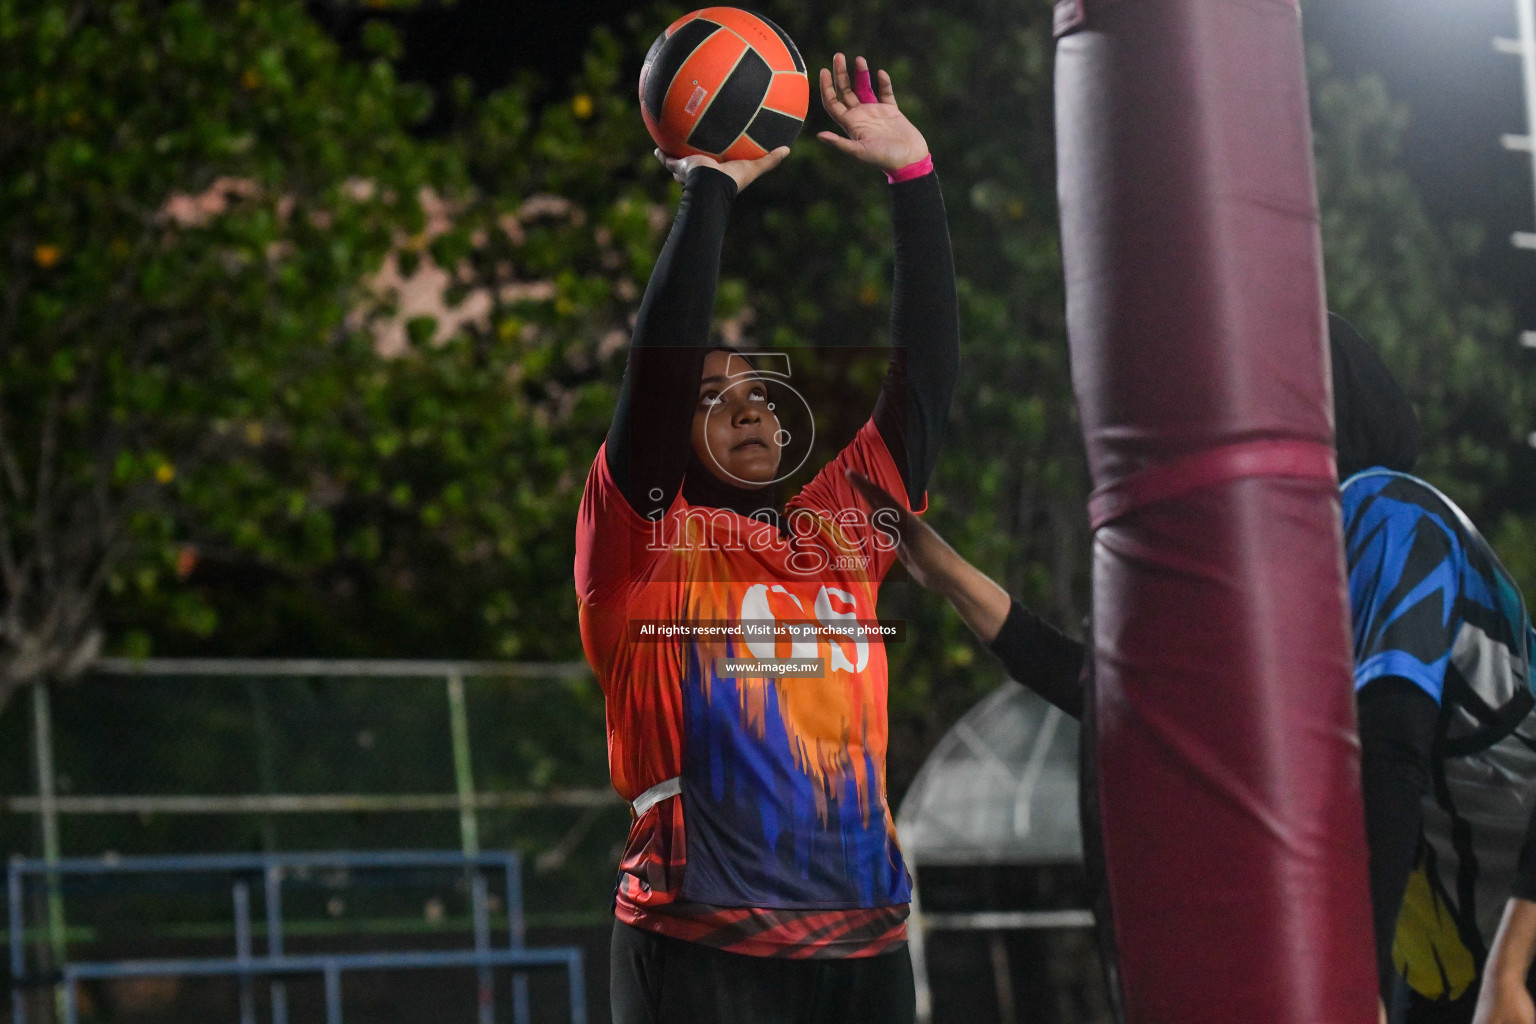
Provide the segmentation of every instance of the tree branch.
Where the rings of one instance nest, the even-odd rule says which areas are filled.
[[[8,350],[10,340],[21,305],[21,298],[32,275],[23,272],[17,274],[4,289],[4,307],[0,314],[0,354]]]
[[[24,582],[19,572],[10,524],[11,506],[0,494],[0,580],[4,585],[8,595],[14,595],[23,589]]]
[[[58,389],[56,387],[49,393],[39,445],[39,458],[33,516],[32,533],[36,562],[40,571],[46,576],[53,572],[54,558],[51,546],[52,540],[51,519],[59,411]]]
[[[0,409],[0,473],[17,501],[26,500],[26,482],[9,435],[8,420]]]

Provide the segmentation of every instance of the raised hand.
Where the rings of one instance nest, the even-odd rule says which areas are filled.
[[[878,72],[878,96],[869,84],[870,72],[864,56],[856,57],[854,76],[851,80],[845,55],[838,53],[833,57],[833,68],[820,70],[820,84],[823,106],[848,137],[826,131],[818,133],[818,139],[838,150],[890,173],[922,160],[929,152],[922,135],[899,110],[889,75],[883,70]]]
[[[738,194],[759,177],[776,167],[787,157],[790,151],[789,146],[783,146],[755,160],[739,160],[720,162],[706,155],[698,154],[680,158],[670,156],[658,148],[654,150],[655,155],[677,181],[684,182],[689,172],[697,166],[713,167],[730,176],[736,183]]]

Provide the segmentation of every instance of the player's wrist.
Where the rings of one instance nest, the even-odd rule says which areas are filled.
[[[734,197],[743,187],[737,176],[718,163],[711,160],[694,164],[686,170],[683,183],[686,189],[694,190],[717,187],[724,188]]]
[[[1521,969],[1519,964],[1514,962],[1503,962],[1507,960],[1512,961],[1519,958],[1509,957],[1490,965],[1491,980],[1496,990],[1502,993],[1507,993],[1526,990],[1526,983],[1527,971]]]
[[[895,184],[915,179],[932,173],[934,169],[931,154],[924,148],[921,155],[915,159],[884,168],[888,183]]]

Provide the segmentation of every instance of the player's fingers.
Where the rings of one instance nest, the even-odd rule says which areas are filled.
[[[686,176],[687,170],[684,165],[685,160],[670,156],[658,148],[654,152],[658,160],[671,175],[678,181],[683,181]]]
[[[878,73],[879,93],[880,101],[893,106],[897,106],[897,102],[890,77],[886,71],[880,69]]]
[[[750,160],[740,160],[719,164],[720,169],[735,180],[739,191],[743,189],[782,163],[790,151],[788,146],[782,146],[760,157]]]
[[[759,167],[759,174],[767,173],[777,167],[786,159],[790,152],[790,146],[781,146],[753,162]]]
[[[711,167],[717,169],[722,169],[721,163],[708,155],[702,154],[694,154],[680,158],[667,157],[664,162],[668,169],[679,182],[685,182],[688,175],[693,170],[699,167]]]
[[[864,57],[860,56],[856,58],[856,65],[853,77],[853,84],[855,93],[860,102],[864,104],[879,103],[878,98],[872,86],[870,72],[867,62]]]
[[[824,131],[818,133],[817,138],[822,142],[841,152],[851,156],[857,156],[861,151],[860,146],[854,141],[831,132]]]
[[[833,75],[839,98],[845,106],[852,108],[859,104],[859,100],[851,85],[846,58],[842,53],[835,53],[833,59]]]
[[[847,112],[847,108],[838,97],[834,86],[832,73],[827,68],[822,68],[820,72],[820,86],[823,105],[830,116],[841,123],[842,118]]]

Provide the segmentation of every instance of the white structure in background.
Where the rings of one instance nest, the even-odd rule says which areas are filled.
[[[1519,36],[1515,39],[1495,38],[1493,42],[1496,51],[1519,57],[1522,65],[1523,89],[1527,119],[1527,130],[1525,135],[1505,134],[1502,139],[1504,148],[1529,154],[1531,163],[1533,201],[1536,201],[1536,0],[1515,0]],[[1516,231],[1512,237],[1512,243],[1519,248],[1536,250],[1536,232]],[[1524,331],[1521,342],[1527,347],[1536,348],[1536,331]]]
[[[1528,153],[1531,163],[1533,201],[1536,201],[1536,0],[1515,0],[1519,35],[1517,39],[1495,38],[1492,44],[1498,52],[1517,56],[1521,59],[1524,97],[1527,117],[1527,129],[1524,135],[1505,134],[1502,141],[1506,149]],[[1512,235],[1512,243],[1519,248],[1536,250],[1536,232],[1517,232]],[[1525,330],[1521,336],[1521,344],[1528,348],[1536,348],[1536,330]],[[1532,433],[1527,440],[1530,445],[1536,448],[1536,433]]]
[[[1088,909],[1010,910],[935,913],[923,911],[917,877],[920,866],[997,866],[1034,867],[1081,864],[1084,856],[1078,809],[1078,723],[1012,680],[978,703],[948,731],[925,761],[902,802],[896,821],[902,849],[915,883],[907,934],[917,995],[917,1020],[922,1024],[932,1021],[933,1003],[927,968],[926,938],[934,929],[990,932],[991,965],[1001,1023],[1016,1024],[1020,1018],[1003,932],[1013,930],[1093,928],[1094,916]]]

